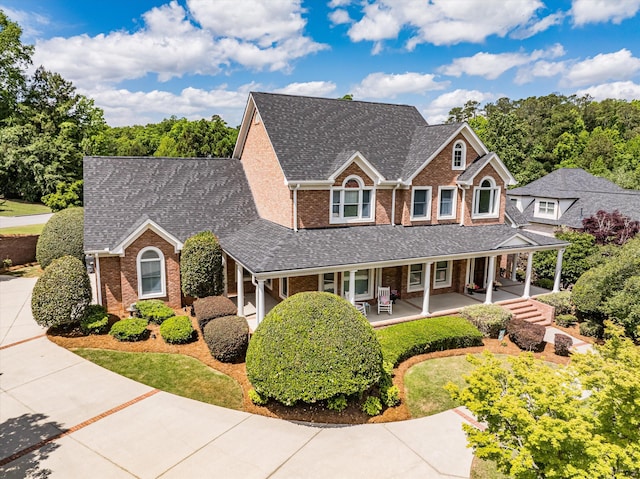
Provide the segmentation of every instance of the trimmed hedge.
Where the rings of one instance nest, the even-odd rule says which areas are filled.
[[[579,325],[579,331],[581,335],[591,337],[598,338],[602,338],[604,333],[604,329],[603,325],[595,321],[589,320],[584,322]]]
[[[187,343],[193,340],[195,331],[193,328],[192,323],[190,318],[186,316],[174,316],[165,320],[160,326],[160,333],[165,342],[172,344],[182,344]]]
[[[569,356],[571,347],[572,347],[573,343],[572,339],[568,336],[560,333],[556,333],[554,337],[554,344],[555,354],[562,356]]]
[[[146,339],[151,331],[147,328],[148,324],[145,319],[137,318],[128,318],[115,322],[108,333],[116,339],[122,341],[134,342]]]
[[[545,343],[544,339],[546,328],[539,324],[530,323],[521,319],[512,319],[507,325],[507,332],[511,340],[519,347],[523,350],[528,351],[539,352],[543,350]]]
[[[109,318],[105,308],[103,306],[92,304],[94,305],[89,305],[85,313],[85,317],[79,324],[84,335],[97,334],[106,334],[109,330]]]
[[[446,316],[412,321],[395,325],[376,331],[377,336],[383,351],[384,359],[395,367],[404,360],[416,355],[435,351],[462,348],[482,345],[482,333],[465,319],[457,316]]]
[[[33,288],[31,305],[33,317],[40,326],[52,326],[77,324],[85,317],[85,311],[89,304],[92,296],[90,280],[84,264],[77,258],[70,256],[65,256],[52,261],[38,280]]]
[[[198,321],[199,328],[204,332],[204,328],[208,322],[214,319],[229,316],[235,316],[237,313],[237,307],[229,298],[222,296],[208,296],[210,297],[201,298],[195,301],[193,305],[195,314]]]
[[[141,300],[136,303],[136,307],[141,317],[146,320],[160,325],[168,318],[175,316],[174,310],[168,306],[163,301],[156,299],[151,300]]]
[[[294,295],[283,301],[271,310],[257,328],[250,340],[246,358],[247,376],[254,388],[261,394],[288,405],[301,401],[308,403],[324,400],[343,394],[347,396],[364,392],[379,381],[382,370],[382,354],[374,330],[364,317],[350,303],[336,295],[323,292],[307,292]]]
[[[561,292],[542,295],[535,298],[538,301],[543,303],[555,307],[555,315],[564,315],[573,313],[573,305],[571,301],[571,291],[561,291]]]
[[[477,305],[467,306],[460,311],[460,315],[469,321],[481,331],[485,337],[494,338],[498,338],[500,331],[506,328],[507,322],[511,319],[513,315],[511,311],[501,306],[494,304],[479,304]]]
[[[224,289],[223,282],[222,249],[212,231],[205,231],[196,234],[185,241],[181,254],[180,263],[180,270],[182,291],[185,295],[198,298],[223,294]]]
[[[577,318],[573,315],[569,314],[559,314],[561,315],[556,315],[555,320],[556,324],[561,327],[569,327],[576,323],[577,322]]]
[[[38,239],[36,247],[36,258],[41,267],[44,269],[51,264],[54,260],[68,255],[76,258],[84,264],[84,245],[83,241],[84,235],[84,217],[83,208],[77,207],[65,209],[54,214],[45,225],[41,234]]]
[[[243,362],[246,354],[249,338],[249,328],[245,318],[236,316],[226,316],[207,323],[204,328],[203,335],[205,341],[213,357],[222,362]]]

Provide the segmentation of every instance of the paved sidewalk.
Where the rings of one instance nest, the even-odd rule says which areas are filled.
[[[21,226],[43,224],[47,223],[53,214],[52,212],[48,214],[41,214],[20,216],[8,217],[0,217],[0,228],[4,228]]]
[[[468,478],[472,457],[460,425],[473,421],[462,409],[448,411],[434,416],[404,422],[337,427],[308,426],[217,407],[155,390],[106,370],[50,342],[32,319],[30,311],[30,293],[35,280],[0,276],[0,478],[42,477],[143,478],[310,478]]]

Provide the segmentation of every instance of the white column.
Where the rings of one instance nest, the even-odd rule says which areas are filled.
[[[493,299],[492,301],[493,286],[495,279],[495,262],[496,256],[489,256],[488,269],[488,275],[487,280],[485,300],[485,304],[492,304]]]
[[[557,260],[554,279],[554,283],[553,292],[555,293],[560,291],[561,274],[562,268],[563,254],[565,250],[562,248],[558,250],[557,256]]]
[[[259,325],[264,318],[265,314],[265,297],[264,284],[264,280],[257,280],[256,297],[256,310],[257,310],[256,314],[257,324]]]
[[[466,289],[466,284],[467,284],[472,282],[470,276],[471,259],[469,258],[468,257],[466,261],[465,280],[465,291]]]
[[[522,297],[527,300],[530,296],[530,290],[532,275],[532,268],[533,252],[527,252],[527,263],[525,281],[524,292]]]
[[[356,270],[352,270],[348,273],[350,274],[349,279],[349,299],[348,297],[349,302],[353,305],[355,305],[355,280]]]
[[[516,253],[512,255],[513,257],[511,273],[511,280],[513,281],[517,281],[517,267],[519,255],[520,254]]]
[[[422,315],[427,316],[431,315],[429,310],[430,302],[431,269],[433,262],[428,262],[424,264],[423,295]]]
[[[243,275],[244,273],[242,265],[236,263],[236,277],[237,299],[237,313],[239,317],[244,317],[244,290]]]

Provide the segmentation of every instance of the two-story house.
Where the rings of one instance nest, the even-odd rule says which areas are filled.
[[[183,242],[194,233],[208,229],[217,234],[225,254],[225,283],[228,294],[237,296],[240,315],[246,294],[254,291],[258,323],[265,314],[265,295],[280,299],[302,291],[331,291],[352,301],[375,302],[378,285],[396,290],[401,298],[422,298],[422,315],[430,315],[430,296],[445,293],[464,293],[468,282],[486,288],[486,302],[490,302],[501,256],[529,255],[524,295],[528,297],[534,251],[559,249],[557,266],[561,266],[563,242],[505,225],[506,188],[516,181],[496,154],[488,151],[467,123],[428,125],[415,107],[409,106],[251,92],[232,159],[192,159],[91,157],[85,159],[85,248],[96,260],[99,301],[115,313],[139,299],[161,298],[174,307],[181,306],[179,259]]]

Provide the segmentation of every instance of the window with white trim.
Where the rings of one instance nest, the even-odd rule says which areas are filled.
[[[341,187],[336,187],[331,189],[331,210],[330,223],[345,223],[350,222],[373,221],[374,190],[370,187],[366,187],[362,179],[357,176],[349,176],[344,181]]]
[[[452,156],[452,170],[463,170],[465,167],[466,145],[461,139],[454,144]]]
[[[486,177],[481,181],[479,186],[474,188],[473,213],[474,217],[498,217],[499,195],[499,189],[492,177]]]
[[[272,278],[267,278],[269,279],[265,279],[264,282],[265,287],[266,287],[270,290],[272,290],[273,286],[272,282]]]
[[[138,293],[138,297],[142,299],[157,298],[166,296],[166,279],[164,255],[158,248],[152,247],[143,248],[138,254],[137,259]]]
[[[418,291],[422,291],[424,287],[424,264],[414,264],[410,265],[408,275],[408,285],[407,289],[409,292]]]
[[[355,274],[355,300],[367,300],[373,298],[373,269],[369,269],[365,270],[358,270]],[[350,281],[350,272],[348,271],[343,273],[343,290],[345,298],[349,299]]]
[[[454,187],[440,187],[439,190],[438,213],[438,219],[455,219],[456,215],[456,205],[457,189]]]
[[[431,211],[431,187],[415,187],[412,191],[412,199],[411,220],[429,220]]]
[[[534,216],[539,217],[547,218],[556,219],[557,202],[552,200],[536,200],[536,206]]]
[[[327,292],[336,294],[336,273],[330,273],[319,274],[319,291]]]
[[[285,278],[280,278],[279,283],[279,294],[281,298],[285,299],[288,297],[289,293],[289,278],[287,277]]]
[[[433,288],[439,288],[450,287],[452,283],[451,279],[452,261],[439,261],[435,263],[434,270],[434,275]]]

